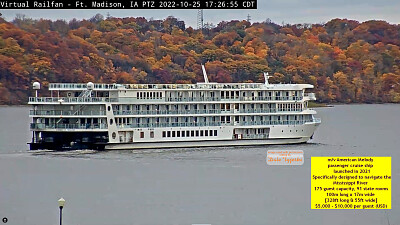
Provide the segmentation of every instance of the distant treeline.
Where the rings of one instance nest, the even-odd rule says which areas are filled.
[[[269,72],[274,77],[269,81],[277,83],[309,83],[314,85],[318,101],[325,102],[400,102],[400,25],[395,25],[382,21],[369,21],[361,23],[353,20],[335,19],[323,24],[312,24],[278,25],[268,19],[264,22],[251,24],[246,21],[237,21],[221,22],[216,26],[210,26],[202,31],[185,26],[184,22],[170,16],[164,20],[148,20],[144,18],[105,18],[99,14],[88,20],[54,21],[44,19],[34,20],[19,14],[11,23],[0,18],[0,104],[24,104],[32,93],[31,83],[38,80],[44,87],[50,82],[84,82],[121,83],[194,83],[203,80],[200,64],[205,64],[210,82],[263,82],[262,72]]]

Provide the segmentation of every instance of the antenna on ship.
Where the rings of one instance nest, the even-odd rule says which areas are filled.
[[[263,75],[264,74],[265,81],[265,85],[268,85],[269,83],[268,79],[273,76],[269,76],[268,71],[266,74],[264,71]]]
[[[205,83],[209,83],[206,71],[205,67],[202,63],[201,67],[202,65],[202,68],[204,80]]]

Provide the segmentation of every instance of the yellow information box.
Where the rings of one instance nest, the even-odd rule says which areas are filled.
[[[311,157],[311,209],[391,209],[391,194],[392,190],[391,183],[391,157],[364,157]]]

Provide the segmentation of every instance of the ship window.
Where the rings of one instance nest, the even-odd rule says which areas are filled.
[[[185,131],[182,131],[182,135],[180,136],[185,137],[185,133],[186,135]]]
[[[205,136],[208,136],[208,130],[205,130]]]
[[[109,121],[111,126],[113,123],[113,119],[109,119],[111,120]]]
[[[107,107],[108,111],[111,111],[111,107],[109,106]]]
[[[191,134],[191,135],[189,136],[194,137],[194,131],[192,129]]]
[[[175,131],[172,131],[172,137],[175,137]]]
[[[154,131],[151,131],[150,134],[150,138],[154,138]]]
[[[204,133],[202,129],[200,132],[200,136],[204,136]]]
[[[213,136],[213,131],[211,129],[209,132],[210,136]]]
[[[179,131],[177,131],[177,137],[180,137],[181,132]]]
[[[196,137],[200,136],[199,135],[199,131],[197,129],[196,131]]]
[[[144,138],[144,132],[140,132],[140,138]]]
[[[214,130],[214,136],[218,136],[218,131],[216,130]]]
[[[139,99],[139,92],[137,92],[136,95],[137,99]]]
[[[112,134],[112,138],[115,139],[116,137],[116,133],[114,131]]]
[[[162,133],[162,137],[165,138],[166,136],[166,132],[164,130]]]
[[[171,131],[167,131],[167,137],[171,137]]]

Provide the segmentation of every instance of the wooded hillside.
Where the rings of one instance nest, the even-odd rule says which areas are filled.
[[[325,24],[279,25],[269,21],[251,24],[245,21],[220,22],[215,28],[206,29],[202,32],[185,26],[184,22],[172,17],[161,20],[147,20],[143,18],[104,18],[99,14],[88,20],[55,21],[45,20],[32,20],[20,15],[10,23],[0,18],[0,104],[24,104],[32,93],[31,83],[38,80],[44,86],[50,82],[83,82],[126,83],[194,83],[202,80],[201,63],[205,64],[211,82],[263,82],[262,72],[269,72],[274,75],[270,82],[295,83],[309,83],[314,85],[318,100],[322,102],[400,102],[400,25],[393,25],[383,21],[360,22],[343,19],[334,19]]]

